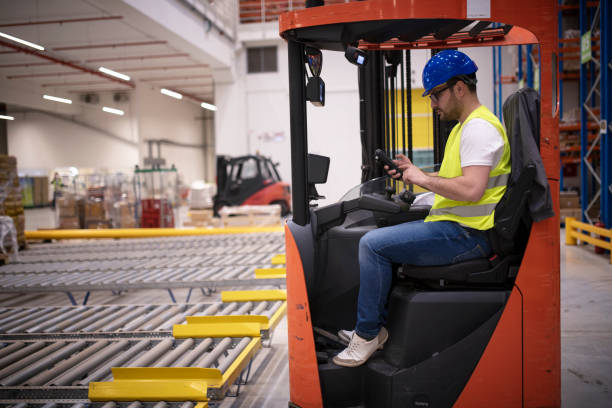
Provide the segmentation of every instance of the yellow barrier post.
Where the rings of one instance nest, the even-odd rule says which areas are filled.
[[[592,245],[606,249],[610,251],[610,262],[612,265],[612,229],[606,229],[585,223],[579,222],[572,218],[566,218],[566,245],[576,245],[577,240],[588,243]],[[607,238],[611,241],[607,241],[603,238]],[[592,233],[596,236],[593,236],[589,233]],[[585,234],[583,231],[589,232]]]
[[[565,222],[565,226],[566,232],[565,230],[566,245],[575,245],[577,244],[577,240],[573,237],[572,233],[574,229],[573,227],[573,223],[576,222],[576,219],[572,217],[566,217]]]

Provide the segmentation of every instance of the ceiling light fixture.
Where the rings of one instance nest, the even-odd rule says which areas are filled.
[[[15,37],[5,33],[0,32],[0,37],[2,37],[10,40],[27,46],[33,48],[37,50],[44,51],[45,49],[44,47],[34,43]]]
[[[57,102],[59,102],[67,104],[72,104],[72,100],[64,98],[47,95],[43,95],[43,98],[49,100]]]
[[[202,108],[207,109],[212,111],[216,111],[217,109],[217,107],[215,105],[209,104],[205,102],[202,102],[201,105]]]
[[[179,100],[183,98],[183,95],[177,92],[169,90],[165,88],[161,88],[160,93],[161,91],[161,93]]]
[[[100,67],[99,70],[99,71],[104,73],[108,75],[110,75],[123,80],[127,81],[131,80],[129,76],[112,70],[104,67]]]
[[[106,106],[102,108],[103,111],[114,114],[119,115],[124,115],[124,111],[118,109],[107,107]]]
[[[9,120],[14,120],[14,117],[5,115],[0,115],[0,119]]]

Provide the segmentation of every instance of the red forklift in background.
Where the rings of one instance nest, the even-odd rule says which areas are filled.
[[[281,208],[281,215],[285,216],[291,212],[291,190],[289,185],[281,180],[275,164],[271,159],[257,154],[258,155],[247,155],[233,158],[226,156],[217,156],[217,194],[213,197],[214,213],[217,217],[220,209],[225,206],[258,205],[278,204]]]
[[[286,12],[279,17],[280,34],[288,43],[293,209],[293,216],[286,224],[287,294],[290,392],[289,407],[410,407],[414,408],[511,407],[560,407],[560,264],[558,204],[559,174],[557,64],[557,0],[476,1],[470,0],[442,0],[430,2],[374,0],[327,5],[322,1],[308,0],[305,9]],[[425,217],[429,208],[413,204],[410,192],[397,195],[397,187],[374,162],[374,151],[382,148],[390,158],[400,151],[412,159],[410,97],[410,50],[516,45],[538,43],[540,59],[540,91],[522,90],[509,97],[503,109],[513,157],[522,154],[513,147],[518,137],[530,141],[538,166],[526,160],[520,168],[513,167],[507,191],[495,210],[495,226],[489,233],[496,256],[436,267],[396,266],[397,275],[389,297],[388,342],[365,365],[353,368],[336,366],[331,359],[346,346],[335,332],[355,327],[359,281],[358,243],[361,236],[373,229]],[[362,147],[362,184],[346,194],[338,203],[320,207],[310,203],[317,199],[315,184],[326,182],[328,162],[308,153],[306,101],[325,106],[324,83],[321,77],[322,49],[344,52],[348,61],[358,66],[360,124]],[[550,189],[555,216],[541,220],[531,216],[529,194],[537,188],[536,179]],[[440,163],[451,125],[434,116],[433,163]]]

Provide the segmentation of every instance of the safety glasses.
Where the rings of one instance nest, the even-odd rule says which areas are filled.
[[[443,87],[434,92],[431,92],[429,96],[432,101],[436,103],[439,101],[439,98],[442,93],[446,90],[450,88],[451,85],[447,85]]]

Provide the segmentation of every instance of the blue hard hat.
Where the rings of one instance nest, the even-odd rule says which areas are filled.
[[[466,54],[459,51],[453,50],[444,50],[434,55],[427,63],[423,71],[422,79],[425,90],[422,96],[428,95],[432,89],[441,84],[445,83],[450,79],[457,76],[473,74],[479,69],[476,65]]]

